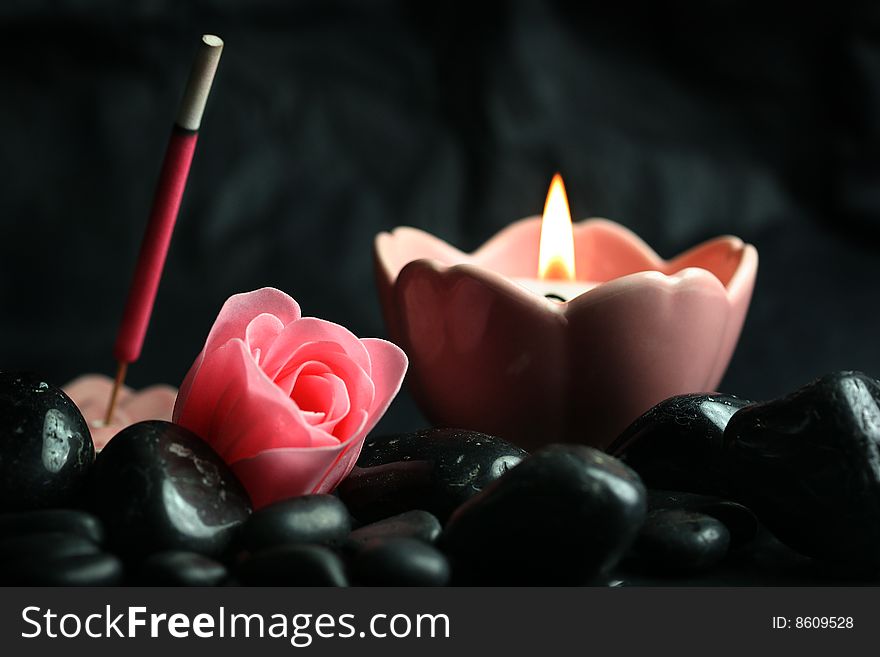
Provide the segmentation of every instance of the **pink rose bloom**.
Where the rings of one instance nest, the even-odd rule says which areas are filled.
[[[230,297],[221,309],[203,348],[182,384],[174,409],[173,420],[203,438],[225,459],[247,489],[256,508],[280,499],[306,494],[331,492],[354,466],[366,436],[382,416],[401,387],[407,366],[407,356],[395,345],[380,339],[359,339],[342,326],[316,318],[302,318],[300,308],[292,298],[277,289],[266,288]]]

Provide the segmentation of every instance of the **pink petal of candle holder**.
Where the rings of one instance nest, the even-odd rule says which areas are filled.
[[[109,377],[98,374],[88,374],[79,377],[63,386],[65,393],[74,401],[88,423],[96,450],[102,449],[119,431],[132,424],[146,420],[171,420],[177,389],[166,385],[155,385],[136,392],[128,386],[122,386],[118,394],[117,403],[110,424],[104,424],[105,416],[114,381]]]
[[[409,386],[422,409],[434,423],[470,428],[503,437],[529,450],[554,441],[576,442],[604,448],[634,419],[665,398],[679,394],[716,389],[734,351],[751,297],[758,264],[757,249],[732,236],[716,237],[666,262],[628,228],[604,219],[587,220],[574,225],[576,269],[580,280],[602,283],[563,304],[528,291],[510,279],[536,277],[541,218],[534,217],[511,224],[470,255],[421,230],[405,227],[377,235],[374,245],[378,292],[391,339],[403,347],[410,359]]]

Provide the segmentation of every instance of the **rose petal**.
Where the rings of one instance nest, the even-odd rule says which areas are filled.
[[[327,373],[321,376],[332,389],[331,394],[331,401],[326,413],[326,417],[323,423],[318,426],[331,434],[338,422],[347,416],[351,410],[351,405],[347,388],[344,381],[337,376],[331,373]]]
[[[344,441],[356,436],[360,430],[362,422],[356,413],[360,411],[368,413],[373,403],[375,396],[375,386],[367,373],[345,355],[332,353],[324,357],[323,362],[329,366],[334,374],[344,382],[350,407],[349,413],[337,422],[332,432],[334,436]]]
[[[322,412],[305,411],[301,410],[301,413],[304,419],[309,425],[314,426],[318,426],[325,420],[326,414]]]
[[[363,440],[352,440],[345,443],[326,448],[284,448],[267,450],[253,457],[234,462],[230,467],[248,491],[255,510],[277,500],[313,493],[330,493],[354,466],[363,444]],[[359,412],[362,427],[366,424],[367,413]]]
[[[369,415],[365,412],[359,412],[360,422],[357,437],[346,442],[336,461],[329,467],[325,475],[317,485],[312,489],[311,493],[330,493],[345,478],[354,466],[356,462],[363,445],[363,439],[368,432],[366,428],[369,420]]]
[[[233,382],[231,376],[218,376],[232,356],[232,346],[228,346],[215,354],[200,368],[195,363],[188,373],[175,404],[173,415],[174,422],[186,427],[207,441],[207,430],[212,418],[217,400]],[[184,396],[183,392],[185,384],[189,386],[190,394]],[[218,449],[217,445],[212,443],[213,448]]]
[[[285,326],[280,319],[274,315],[263,313],[256,317],[248,323],[245,332],[245,341],[255,360],[259,364],[261,359],[260,356],[268,352],[273,342]]]
[[[342,326],[314,318],[299,319],[299,310],[294,301],[276,290],[266,289],[245,295],[236,295],[224,307],[203,350],[190,370],[175,408],[175,418],[210,442],[232,466],[258,506],[290,496],[331,491],[353,467],[369,430],[374,426],[400,388],[408,359],[398,347],[382,340],[360,340]],[[281,306],[296,309],[287,314],[249,302],[260,293]]]
[[[283,292],[274,288],[265,287],[251,292],[231,296],[223,305],[209,333],[203,350],[199,353],[181,385],[173,417],[177,417],[176,407],[185,404],[189,396],[194,377],[204,360],[205,355],[234,338],[245,339],[247,326],[254,317],[263,313],[274,315],[285,325],[296,321],[301,315],[300,307],[294,300]]]
[[[250,458],[240,460],[231,464],[231,468],[248,492],[255,509],[261,508],[272,502],[309,493],[316,488],[345,450],[344,446],[338,444],[334,447],[322,448],[286,448],[266,450]]]
[[[359,420],[350,416],[353,410],[368,411],[372,405],[374,394],[374,384],[365,372],[345,354],[328,349],[325,343],[313,343],[298,351],[294,357],[301,355],[322,357],[321,362],[309,361],[290,372],[282,370],[276,382],[284,391],[293,390],[297,377],[307,372],[307,367],[313,368],[307,373],[316,373],[319,367],[326,368],[343,382],[350,413],[335,420],[332,434],[341,440],[347,440],[356,432],[360,424]]]
[[[346,443],[346,447],[329,469],[326,476],[312,492],[317,493],[331,492],[349,473],[355,464],[363,445],[363,439],[374,427],[381,418],[399,391],[405,376],[408,360],[405,353],[393,343],[375,338],[366,338],[361,340],[370,355],[373,375],[372,380],[375,387],[373,402],[362,425],[354,436]]]
[[[317,375],[329,373],[331,370],[326,364],[318,360],[305,360],[302,362],[292,362],[289,369],[283,369],[275,379],[274,377],[274,382],[286,395],[290,396],[299,377],[305,375]]]
[[[310,374],[298,377],[290,396],[301,410],[319,413],[324,417],[335,402],[335,391],[330,381],[317,374]]]
[[[204,350],[207,354],[234,338],[245,339],[248,324],[257,316],[266,314],[273,315],[285,326],[299,319],[301,315],[300,307],[292,298],[278,289],[267,287],[247,293],[233,295],[225,302],[207,338]]]
[[[369,411],[371,422],[368,426],[367,431],[371,430],[386,411],[401,388],[408,365],[408,358],[402,349],[393,343],[377,338],[365,338],[361,340],[370,355],[372,367],[372,380],[375,390],[372,404]]]
[[[308,358],[309,363],[318,362],[326,367],[343,381],[347,390],[351,409],[370,410],[374,399],[374,385],[368,374],[355,362],[339,349],[335,343],[325,342],[316,342],[303,345],[294,352],[289,361],[276,376],[276,383],[283,389],[292,391],[295,384],[294,379],[304,373],[302,361]],[[334,435],[344,440],[349,437],[357,424],[354,420],[343,418],[333,431]]]
[[[334,444],[335,440],[319,429],[313,428],[305,421],[296,405],[258,368],[244,342],[237,338],[213,352],[196,375],[188,402],[181,407],[177,422],[193,431],[207,441],[228,462],[249,457],[264,449],[284,447]]]
[[[200,353],[187,373],[179,388],[179,391],[174,406],[172,414],[172,421],[177,423],[182,409],[188,401],[193,383],[199,371],[204,358],[204,354]]]
[[[274,501],[310,493],[326,493],[332,491],[354,466],[362,448],[364,438],[386,410],[401,387],[408,363],[405,353],[394,344],[380,339],[363,339],[362,342],[370,355],[375,391],[369,413],[360,412],[357,434],[335,448],[312,449],[284,448],[266,450],[250,458],[233,463],[232,468],[249,492],[255,507],[259,508]]]
[[[316,318],[306,317],[286,326],[272,345],[269,353],[265,355],[263,368],[271,378],[275,378],[277,372],[284,368],[290,359],[290,355],[304,345],[312,343],[336,344],[338,349],[344,352],[370,376],[371,375],[369,355],[360,340],[346,328],[334,323]]]
[[[288,395],[304,413],[306,408],[321,408],[323,417],[319,423],[310,422],[315,426],[331,434],[336,426],[351,411],[351,402],[346,384],[340,377],[333,374],[326,364],[315,361],[307,361],[299,366],[299,368],[279,379],[274,382]],[[322,401],[305,401],[305,407],[295,393],[295,386],[305,377],[316,377],[326,382],[330,389],[326,394],[326,398]]]

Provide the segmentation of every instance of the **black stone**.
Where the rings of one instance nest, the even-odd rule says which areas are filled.
[[[859,372],[839,372],[827,375],[784,398],[743,408],[731,418],[725,433],[724,473],[734,499],[751,508],[776,536],[795,550],[814,557],[874,571],[880,569],[880,382]]]
[[[91,553],[46,559],[34,557],[28,557],[9,562],[0,562],[0,584],[11,586],[112,586],[120,584],[124,575],[123,565],[118,557],[105,553]]]
[[[91,490],[92,510],[103,520],[108,536],[108,542],[117,552],[134,557],[165,550],[193,551],[212,556],[222,555],[238,529],[250,514],[251,506],[247,493],[220,457],[199,437],[180,426],[165,421],[148,421],[132,425],[115,436],[101,452],[95,465]]]
[[[137,579],[139,584],[149,586],[216,586],[225,581],[228,575],[226,567],[221,563],[198,553],[181,551],[167,551],[154,554],[145,559],[138,570]]]
[[[435,515],[423,510],[412,510],[359,528],[351,532],[349,539],[349,545],[361,545],[374,539],[395,537],[417,539],[429,544],[435,542],[440,534],[443,527]]]
[[[79,495],[96,456],[89,429],[80,411],[61,389],[49,384],[33,374],[2,372],[0,376],[0,511],[17,511],[71,504]]]
[[[0,562],[14,561],[26,557],[32,557],[40,559],[50,559],[99,553],[99,547],[92,541],[78,534],[59,532],[45,532],[9,537],[0,540]]]
[[[343,503],[333,495],[308,495],[280,501],[267,506],[253,513],[243,527],[242,536],[242,543],[245,548],[254,551],[271,546],[287,544],[321,544],[335,546],[342,543],[351,530],[351,522],[348,511]]]
[[[10,513],[0,515],[0,539],[22,535],[51,532],[73,533],[88,539],[97,544],[103,543],[105,535],[103,526],[98,518],[92,514],[80,510],[66,509],[49,509],[44,510]]]
[[[692,511],[710,516],[722,522],[730,533],[730,548],[735,549],[745,546],[757,536],[759,529],[759,523],[754,513],[742,504],[716,497],[690,493],[668,491],[648,490],[648,512],[665,509],[677,509],[685,511]]]
[[[450,580],[450,566],[445,556],[434,547],[418,539],[403,537],[390,537],[388,538],[374,538],[366,542],[353,559],[352,566],[352,577],[358,584],[372,586],[445,586]]]
[[[451,558],[455,582],[504,585],[577,585],[587,583],[613,566],[630,546],[643,522],[646,510],[645,489],[638,476],[618,460],[596,449],[575,445],[556,445],[540,450],[460,507],[450,519],[440,540],[440,546]]]
[[[669,398],[661,402],[639,417],[608,447],[607,451],[623,461],[637,472],[647,487],[718,495],[721,490],[719,471],[723,447],[723,434],[728,422],[734,413],[753,402],[728,395],[718,394],[688,394]]]
[[[320,586],[343,587],[348,585],[344,566],[340,558],[331,550],[323,546],[309,545],[282,545],[268,548],[254,554],[242,561],[237,570],[239,580],[245,585],[266,586]]]
[[[475,432],[448,428],[433,428],[412,433],[390,435],[370,438],[366,441],[354,470],[338,489],[340,497],[359,521],[367,523],[415,509],[427,510],[443,521],[460,505],[499,477],[528,455],[525,451],[498,438]]]
[[[663,509],[650,512],[635,542],[633,553],[641,566],[665,573],[696,572],[706,570],[719,563],[726,556],[730,540],[730,535],[725,525],[717,519],[697,512],[680,509]]]

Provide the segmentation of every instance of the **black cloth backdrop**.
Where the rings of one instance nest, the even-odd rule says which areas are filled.
[[[130,384],[180,383],[223,301],[233,293],[272,284],[294,295],[306,313],[343,323],[361,336],[385,335],[372,278],[372,237],[401,223],[421,227],[471,250],[512,220],[540,212],[551,174],[563,172],[575,217],[606,216],[633,228],[666,257],[717,234],[733,233],[758,246],[761,262],[753,304],[722,390],[756,399],[777,396],[831,369],[855,368],[880,376],[878,286],[880,211],[880,10],[839,1],[811,11],[806,3],[783,8],[724,0],[663,3],[469,2],[167,2],[139,0],[126,2],[5,2],[0,7],[0,369],[33,369],[59,384],[85,371],[112,372],[111,348],[171,123],[200,33],[217,32],[226,44],[142,359],[130,369]],[[384,430],[415,429],[425,423],[404,393],[380,426]]]

